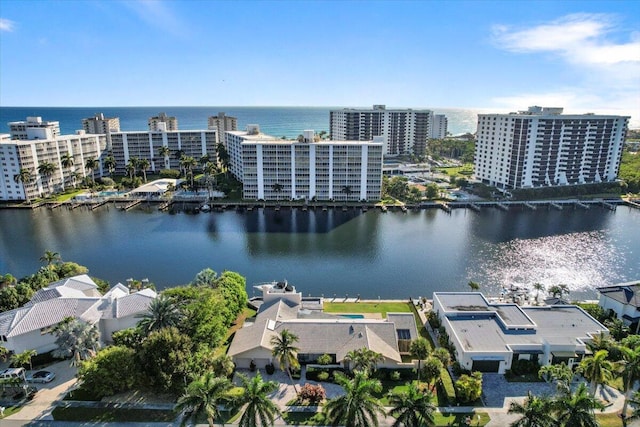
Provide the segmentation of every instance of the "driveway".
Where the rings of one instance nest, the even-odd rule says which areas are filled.
[[[52,419],[51,412],[54,409],[53,402],[62,399],[67,392],[77,381],[76,376],[77,369],[70,366],[70,360],[65,360],[51,365],[43,369],[55,373],[56,377],[52,382],[43,384],[32,384],[39,390],[32,400],[26,403],[20,411],[5,418],[8,420],[41,420]]]
[[[504,375],[491,373],[483,373],[483,394],[482,398],[487,408],[501,408],[508,404],[505,398],[522,398],[527,396],[529,390],[535,395],[553,395],[556,391],[554,383],[538,382],[525,383],[521,382],[509,382],[505,379]]]

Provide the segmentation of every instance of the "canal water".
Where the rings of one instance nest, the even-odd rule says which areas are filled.
[[[283,209],[278,212],[260,209],[249,212],[234,211],[193,214],[158,212],[154,206],[122,213],[110,205],[92,211],[77,209],[0,210],[0,272],[20,277],[33,272],[40,266],[39,258],[47,249],[59,252],[63,258],[89,267],[91,275],[106,279],[113,284],[131,278],[148,278],[160,289],[189,282],[199,270],[208,267],[220,272],[225,269],[237,271],[247,277],[249,295],[254,294],[250,285],[265,281],[287,279],[305,294],[332,296],[360,296],[364,298],[404,298],[431,295],[433,291],[465,290],[470,279],[479,283],[484,291],[497,295],[505,285],[568,284],[575,298],[594,298],[595,287],[640,279],[640,210],[620,205],[615,213],[602,208],[524,211],[513,209],[507,212],[485,207],[479,213],[465,209],[456,209],[451,214],[435,209],[407,213],[351,210],[307,211]]]

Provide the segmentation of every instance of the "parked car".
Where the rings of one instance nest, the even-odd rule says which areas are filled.
[[[28,382],[39,383],[47,383],[52,381],[55,377],[55,373],[48,371],[41,370],[34,373],[28,376],[26,379]]]

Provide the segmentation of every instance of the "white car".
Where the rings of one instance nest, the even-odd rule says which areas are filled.
[[[52,381],[55,377],[55,373],[48,371],[41,370],[34,373],[28,376],[26,379],[28,382],[39,383],[48,383]]]

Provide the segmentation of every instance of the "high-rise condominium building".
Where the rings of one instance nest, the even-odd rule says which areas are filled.
[[[150,117],[148,121],[149,131],[155,132],[156,131],[178,131],[178,122],[176,117],[168,116],[164,112],[160,112],[158,116]]]
[[[120,121],[118,117],[109,118],[105,117],[103,113],[98,113],[93,117],[82,119],[82,125],[85,132],[89,134],[107,134],[111,132],[120,132]]]
[[[224,112],[219,112],[217,116],[210,116],[208,119],[208,129],[217,129],[218,142],[224,142],[224,136],[226,131],[237,131],[237,117],[226,116]]]
[[[106,135],[88,135],[79,130],[77,134],[42,138],[35,136],[29,139],[16,140],[6,136],[0,138],[0,200],[32,200],[39,197],[44,197],[72,186],[78,181],[85,177],[92,176],[97,177],[102,176],[102,166],[101,157],[106,151]],[[87,162],[90,158],[98,161],[94,169],[88,169]]]
[[[615,180],[618,173],[629,117],[588,114],[562,114],[563,108],[530,107],[527,111],[505,114],[479,114],[475,155],[475,177],[485,183],[503,189],[606,182]]]
[[[54,138],[60,135],[60,127],[58,121],[43,121],[41,117],[27,117],[26,121],[9,122],[9,124],[11,139],[20,140],[43,139],[49,139]]]
[[[327,200],[344,201],[379,200],[381,196],[383,142],[378,138],[374,141],[316,141],[313,130],[305,130],[301,141],[280,139],[260,133],[258,125],[249,125],[246,131],[232,131],[225,134],[226,146],[230,156],[230,172],[243,183],[243,198],[254,200]]]
[[[330,131],[332,140],[370,141],[377,136],[383,137],[384,143],[384,154],[392,156],[399,155],[416,154],[420,155],[424,154],[431,132],[431,127],[433,119],[433,112],[429,110],[413,110],[409,109],[389,110],[383,105],[374,105],[372,109],[351,109],[335,110],[330,112]]]
[[[433,121],[432,123],[430,137],[434,139],[443,139],[447,136],[448,128],[448,120],[446,116],[438,114],[439,115],[433,115]]]
[[[187,130],[183,131],[143,131],[117,132],[111,134],[111,144],[112,154],[116,163],[115,174],[126,174],[126,166],[130,159],[135,158],[139,160],[145,159],[149,161],[151,171],[156,172],[162,169],[180,169],[180,156],[192,157],[198,162],[204,155],[209,156],[210,160],[215,162],[217,158],[216,144],[217,146],[217,130]]]

